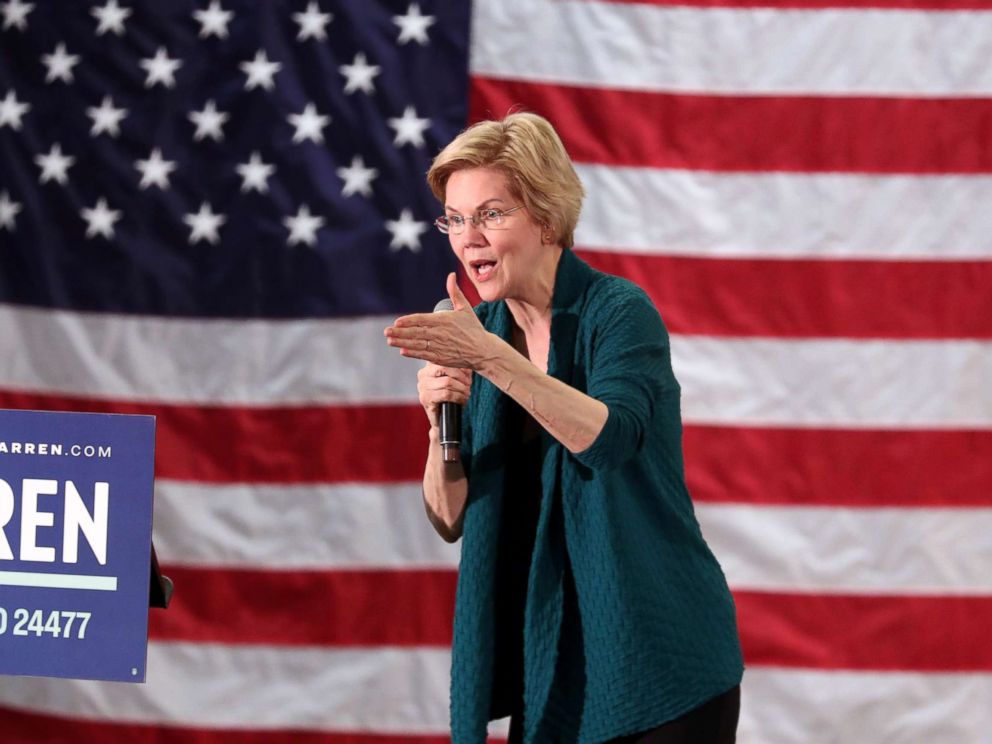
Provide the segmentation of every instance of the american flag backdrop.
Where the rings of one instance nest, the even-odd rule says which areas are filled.
[[[588,192],[575,249],[595,267],[632,278],[652,295],[672,336],[673,363],[683,389],[686,474],[702,526],[734,589],[746,661],[739,740],[748,743],[992,742],[992,258],[992,4],[975,0],[643,0],[479,0],[473,3],[394,0],[1,0],[0,5],[0,407],[150,413],[158,417],[154,540],[177,595],[168,611],[152,610],[147,685],[0,678],[0,741],[309,742],[443,741],[447,739],[449,650],[458,550],[432,533],[419,495],[427,427],[415,393],[416,364],[387,349],[381,331],[396,315],[431,309],[455,260],[431,222],[439,211],[422,180],[432,156],[467,123],[521,107],[547,116],[560,131]]]

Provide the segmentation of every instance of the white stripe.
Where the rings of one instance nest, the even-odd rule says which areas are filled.
[[[626,252],[709,257],[900,259],[992,259],[992,209],[992,178],[985,176],[874,176],[846,174],[726,173],[587,165],[576,166],[588,194],[576,235],[578,247]]]
[[[734,588],[776,591],[924,594],[992,594],[992,509],[861,509],[765,506],[700,503],[695,508],[705,535]],[[424,513],[419,483],[390,486],[349,484],[310,486],[258,485],[209,485],[160,480],[156,485],[155,544],[161,562],[170,564],[258,569],[457,569],[461,543],[447,544],[431,529]]]
[[[705,536],[734,589],[792,592],[992,595],[992,509],[870,509],[756,506],[705,503],[696,505],[696,512]]]
[[[156,482],[154,537],[158,558],[164,563],[198,566],[242,567],[277,569],[348,569],[387,568],[402,569],[457,568],[461,543],[446,544],[431,527],[425,513],[420,484],[384,485],[341,484],[329,485],[213,485],[160,480]]]
[[[865,94],[925,96],[989,96],[992,91],[992,14],[975,12],[931,12],[883,10],[796,10],[663,7],[642,3],[573,2],[554,0],[481,0],[474,4],[470,69],[472,74],[500,78],[608,88],[738,94]]]
[[[673,365],[682,387],[683,416],[686,423],[868,428],[987,428],[992,425],[992,343],[973,341],[887,341],[744,339],[681,335],[671,338]]]
[[[17,352],[0,357],[0,388],[130,400],[263,406],[272,405],[330,404],[366,401],[416,404],[415,375],[420,363],[400,357],[382,341],[383,319],[360,321],[350,328],[346,322],[263,322],[166,321],[156,318],[77,314],[0,306],[0,338],[13,339]],[[672,337],[673,365],[683,388],[683,410],[687,423],[860,427],[989,427],[992,423],[992,343],[976,341],[789,340],[676,335]],[[246,347],[271,351],[244,354]]]
[[[117,591],[118,583],[118,578],[105,576],[4,571],[0,571],[0,585],[28,587],[36,587],[104,591]]]
[[[992,674],[931,674],[789,670],[748,666],[741,687],[741,706],[738,741],[742,744],[822,744],[846,742],[862,742],[874,744],[905,744],[909,742],[926,742],[932,744],[987,744],[992,726]]]
[[[10,677],[0,687],[0,703],[31,711],[83,719],[212,728],[283,729],[394,734],[445,734],[449,725],[448,703],[450,656],[448,649],[357,649],[298,648],[150,642],[146,685]]]
[[[9,351],[0,357],[0,386],[48,393],[119,399],[214,404],[228,404],[385,403],[416,400],[416,372],[421,363],[400,357],[398,352],[386,345],[382,332],[395,318],[379,317],[338,320],[196,320],[43,310],[0,304],[0,337]]]
[[[338,650],[151,643],[147,685],[136,685],[13,677],[0,686],[0,703],[21,709],[79,719],[197,727],[269,730],[284,728],[320,731],[439,734],[448,732],[448,672],[450,661],[448,650]],[[739,739],[742,744],[778,744],[861,741],[882,744],[912,741],[968,743],[984,742],[992,724],[992,675],[789,670],[749,666],[743,679]],[[497,722],[492,729],[506,730]]]

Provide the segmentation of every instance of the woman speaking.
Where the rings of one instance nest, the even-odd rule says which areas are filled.
[[[511,715],[510,742],[731,742],[735,740],[743,668],[733,602],[722,571],[702,537],[684,481],[681,442],[680,389],[671,368],[667,331],[648,296],[632,282],[593,270],[571,251],[584,191],[559,137],[545,119],[526,112],[468,127],[437,156],[426,178],[445,210],[436,222],[483,301],[474,311],[450,274],[446,283],[454,311],[404,316],[384,331],[389,345],[427,363],[418,374],[418,393],[431,424],[423,488],[428,517],[443,539],[462,539],[452,648],[451,723],[454,744],[485,742],[487,721]],[[460,461],[446,463],[438,444],[440,403],[464,404]]]

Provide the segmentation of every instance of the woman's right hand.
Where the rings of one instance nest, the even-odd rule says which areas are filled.
[[[418,372],[418,397],[427,414],[432,428],[439,427],[439,407],[442,402],[450,402],[463,405],[468,401],[472,377],[472,370],[465,368],[443,367],[427,362]]]

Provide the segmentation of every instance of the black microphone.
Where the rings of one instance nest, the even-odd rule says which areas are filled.
[[[440,432],[440,442],[442,449],[442,457],[444,462],[458,462],[460,457],[461,423],[461,405],[450,402],[442,402],[440,406],[439,426]],[[448,297],[439,301],[434,308],[434,312],[442,312],[454,310],[452,302]]]

